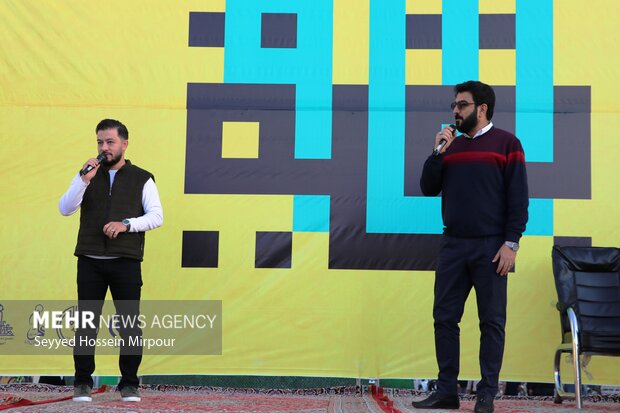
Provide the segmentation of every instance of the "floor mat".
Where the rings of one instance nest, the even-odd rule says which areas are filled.
[[[5,408],[7,412],[52,413],[92,412],[97,413],[133,412],[137,413],[156,412],[195,413],[202,412],[243,413],[251,412],[290,413],[346,413],[425,412],[411,408],[411,402],[427,396],[422,393],[409,390],[385,390],[386,403],[380,403],[367,392],[363,396],[359,387],[343,387],[323,389],[299,389],[295,390],[279,389],[269,390],[159,385],[141,386],[142,401],[137,403],[122,402],[116,387],[104,388],[102,393],[93,394],[93,401],[89,403],[76,403],[71,400],[73,387],[25,384],[0,385],[0,409]],[[617,397],[585,398],[583,410],[579,411],[574,401],[565,401],[562,405],[554,404],[551,398],[528,398],[506,397],[495,401],[496,413],[549,412],[574,413],[586,411],[590,413],[620,412],[620,404]],[[446,412],[472,412],[475,402],[473,396],[464,396],[461,401],[461,409]],[[44,404],[25,406],[17,404],[24,401]]]

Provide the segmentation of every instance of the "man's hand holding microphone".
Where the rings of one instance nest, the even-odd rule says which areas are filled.
[[[97,158],[92,158],[86,161],[79,173],[81,178],[84,183],[89,183],[90,181],[95,175],[102,161],[106,159],[106,154],[102,152],[102,153],[97,156]]]
[[[445,127],[436,135],[435,140],[435,148],[433,151],[433,155],[437,156],[444,153],[454,139],[456,135],[456,125],[452,124]]]

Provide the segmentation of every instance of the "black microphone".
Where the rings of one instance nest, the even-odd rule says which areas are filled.
[[[94,167],[93,166],[89,164],[83,169],[79,172],[81,176],[85,175],[94,169]],[[106,154],[102,152],[102,153],[98,155],[96,159],[100,163],[106,159]]]
[[[443,138],[441,138],[438,145],[437,146],[433,151],[433,155],[436,156],[438,156],[443,148],[447,142],[447,140]],[[456,129],[456,125],[452,124],[450,124],[449,127],[453,129],[452,134],[454,137]]]

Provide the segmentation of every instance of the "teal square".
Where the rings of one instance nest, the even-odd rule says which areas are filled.
[[[553,199],[546,199],[530,198],[529,203],[528,214],[529,216],[524,235],[553,236],[554,226],[554,206]]]
[[[330,195],[295,195],[293,209],[293,231],[298,232],[329,232],[330,212]]]

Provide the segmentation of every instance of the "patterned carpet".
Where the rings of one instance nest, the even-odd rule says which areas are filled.
[[[620,412],[620,395],[612,395],[610,396],[594,396],[584,398],[583,404],[584,408],[579,410],[574,400],[564,400],[562,404],[555,404],[551,396],[518,397],[516,396],[504,396],[495,400],[494,404],[496,413],[526,413],[530,412],[535,413],[541,412],[558,413],[570,413],[585,412],[589,413]],[[400,389],[396,389],[388,393],[390,397],[394,402],[394,407],[401,412],[440,412],[437,410],[422,410],[414,409],[411,404],[413,400],[420,400],[426,397],[427,394],[412,390]],[[461,395],[460,409],[456,410],[445,410],[448,412],[472,412],[475,404],[475,395]]]
[[[145,413],[150,412],[215,412],[238,413],[254,412],[289,413],[390,413],[425,412],[411,408],[411,401],[423,398],[425,394],[410,390],[388,390],[374,394],[364,393],[357,387],[340,387],[324,389],[270,390],[158,385],[141,386],[142,401],[138,403],[123,403],[115,388],[103,388],[101,392],[93,395],[92,403],[76,403],[71,400],[72,392],[71,387],[28,384],[10,384],[0,386],[0,410],[15,412],[67,413],[78,412],[108,413],[125,412]],[[583,412],[593,413],[620,412],[620,398],[616,396],[605,397],[587,398],[584,402],[584,410],[578,410],[574,401],[566,401],[560,405],[554,404],[550,397],[529,398],[506,397],[495,401],[497,413],[546,412],[570,413]],[[475,402],[472,396],[464,396],[461,402],[461,409],[448,412],[472,412]],[[45,403],[25,406],[34,403]]]
[[[515,398],[511,400],[504,399],[496,400],[494,404],[496,413],[524,413],[528,412],[537,413],[547,412],[552,413],[571,413],[584,412],[591,413],[620,412],[620,404],[616,403],[602,402],[594,403],[589,400],[584,400],[584,408],[581,410],[577,409],[575,401],[564,401],[563,404],[554,404],[552,400],[527,400]],[[414,400],[418,400],[422,397],[395,397],[393,406],[402,412],[440,412],[437,410],[421,410],[413,409],[411,402]],[[475,400],[461,400],[460,410],[446,410],[446,412],[473,412]]]

